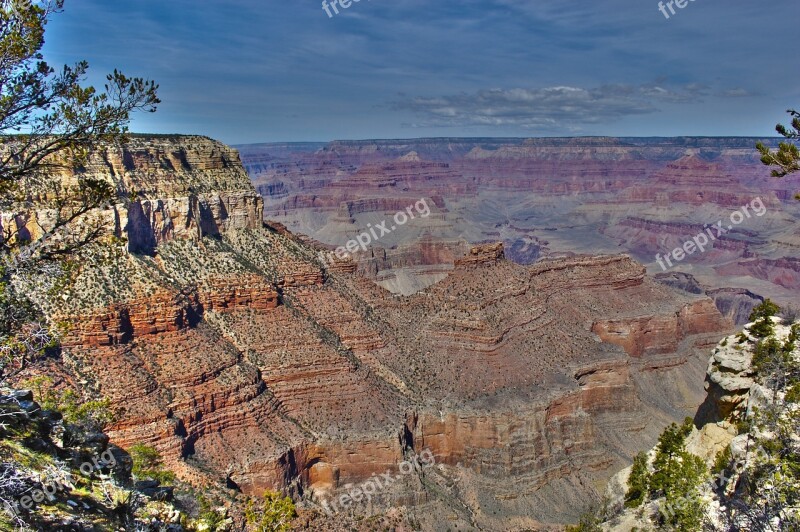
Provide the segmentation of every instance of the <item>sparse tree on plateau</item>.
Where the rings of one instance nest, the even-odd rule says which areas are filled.
[[[100,220],[91,218],[92,211],[108,203],[117,193],[109,183],[76,174],[77,178],[68,186],[53,175],[65,169],[80,170],[91,152],[102,144],[125,142],[131,113],[138,110],[153,112],[159,102],[156,83],[139,78],[130,78],[117,71],[109,74],[103,91],[83,85],[88,67],[84,61],[56,70],[45,61],[41,52],[48,20],[64,7],[64,0],[0,0],[0,210],[3,214],[0,224],[0,381],[29,357],[52,344],[52,336],[34,305],[14,288],[13,278],[45,269],[51,279],[64,273],[63,265],[76,251],[97,240],[103,233]],[[31,216],[34,204],[50,213],[46,223]]]

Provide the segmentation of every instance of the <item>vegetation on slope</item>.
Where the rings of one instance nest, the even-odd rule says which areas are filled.
[[[688,450],[687,441],[704,428],[688,417],[681,426],[674,424],[666,428],[654,449],[636,456],[627,481],[627,490],[619,507],[585,516],[579,525],[569,530],[580,531],[614,529],[624,521],[635,522],[637,526],[662,530],[769,531],[788,531],[800,529],[800,384],[800,324],[776,316],[781,310],[769,299],[752,311],[750,323],[732,349],[749,357],[749,366],[740,374],[749,376],[753,383],[741,407],[734,410],[721,425],[739,428],[740,434],[709,463]],[[694,444],[701,442],[703,438],[695,437]]]

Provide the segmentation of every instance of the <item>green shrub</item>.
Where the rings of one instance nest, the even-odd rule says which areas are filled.
[[[592,511],[590,511],[582,515],[578,524],[573,526],[568,526],[565,528],[565,532],[602,532],[601,521],[599,517]]]
[[[758,338],[766,338],[772,336],[774,333],[774,325],[770,318],[760,318],[751,326],[749,330],[752,335]]]
[[[259,504],[254,503],[253,499],[249,500],[245,512],[245,517],[249,530],[256,532],[283,532],[291,529],[291,522],[297,515],[294,503],[290,497],[282,497],[279,493],[271,491],[267,491],[264,495],[263,501]]]
[[[155,448],[142,444],[135,444],[129,450],[133,463],[132,474],[138,479],[146,479],[155,480],[165,484],[175,481],[175,477],[174,473],[164,468],[162,458],[160,454]]]
[[[197,500],[199,505],[199,521],[206,527],[209,532],[216,532],[218,529],[221,530],[225,521],[225,515],[217,511],[209,499],[202,495],[200,495]]]
[[[771,318],[779,313],[781,309],[768,298],[762,303],[754,308],[749,317],[749,321],[754,323],[750,328],[751,334],[759,338],[766,338],[770,336],[774,333],[774,326]]]
[[[773,303],[770,299],[766,299],[765,301],[753,309],[749,317],[749,322],[754,322],[760,319],[768,319],[776,315],[781,311],[780,307]]]
[[[781,357],[782,347],[780,343],[774,338],[768,338],[757,343],[753,351],[752,362],[753,367],[759,375],[763,375],[766,370],[772,368],[774,364],[778,362]]]
[[[106,398],[102,399],[83,400],[73,389],[67,389],[60,391],[55,389],[51,378],[44,376],[39,376],[23,382],[20,386],[31,389],[34,393],[34,397],[44,410],[52,410],[61,412],[66,423],[76,425],[87,430],[101,430],[106,425],[112,422],[115,417],[110,400]]]
[[[711,472],[713,476],[717,476],[727,470],[732,458],[731,449],[729,444],[721,451],[716,455],[714,463]]]

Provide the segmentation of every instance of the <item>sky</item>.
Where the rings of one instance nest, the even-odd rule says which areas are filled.
[[[800,61],[792,44],[800,11],[799,0],[677,0],[686,7],[664,5],[664,14],[656,0],[359,0],[336,12],[327,0],[329,16],[319,0],[66,0],[64,12],[53,16],[46,33],[45,58],[53,65],[90,61],[89,83],[102,86],[105,74],[116,68],[127,74],[156,80],[162,102],[157,113],[135,115],[131,127],[136,132],[203,134],[230,144],[348,139],[505,136],[773,136],[776,122],[786,122],[786,109],[800,106]]]

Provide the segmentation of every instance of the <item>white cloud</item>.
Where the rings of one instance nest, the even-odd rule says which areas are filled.
[[[662,104],[700,102],[708,93],[708,87],[696,83],[672,89],[661,83],[637,86],[629,85],[607,85],[591,88],[567,86],[556,86],[533,89],[519,88],[505,89],[495,88],[447,96],[407,98],[393,103],[394,109],[412,112],[421,118],[412,126],[417,127],[513,126],[529,129],[545,129],[562,128],[566,130],[580,130],[582,124],[596,124],[614,122],[628,116],[656,113]]]

